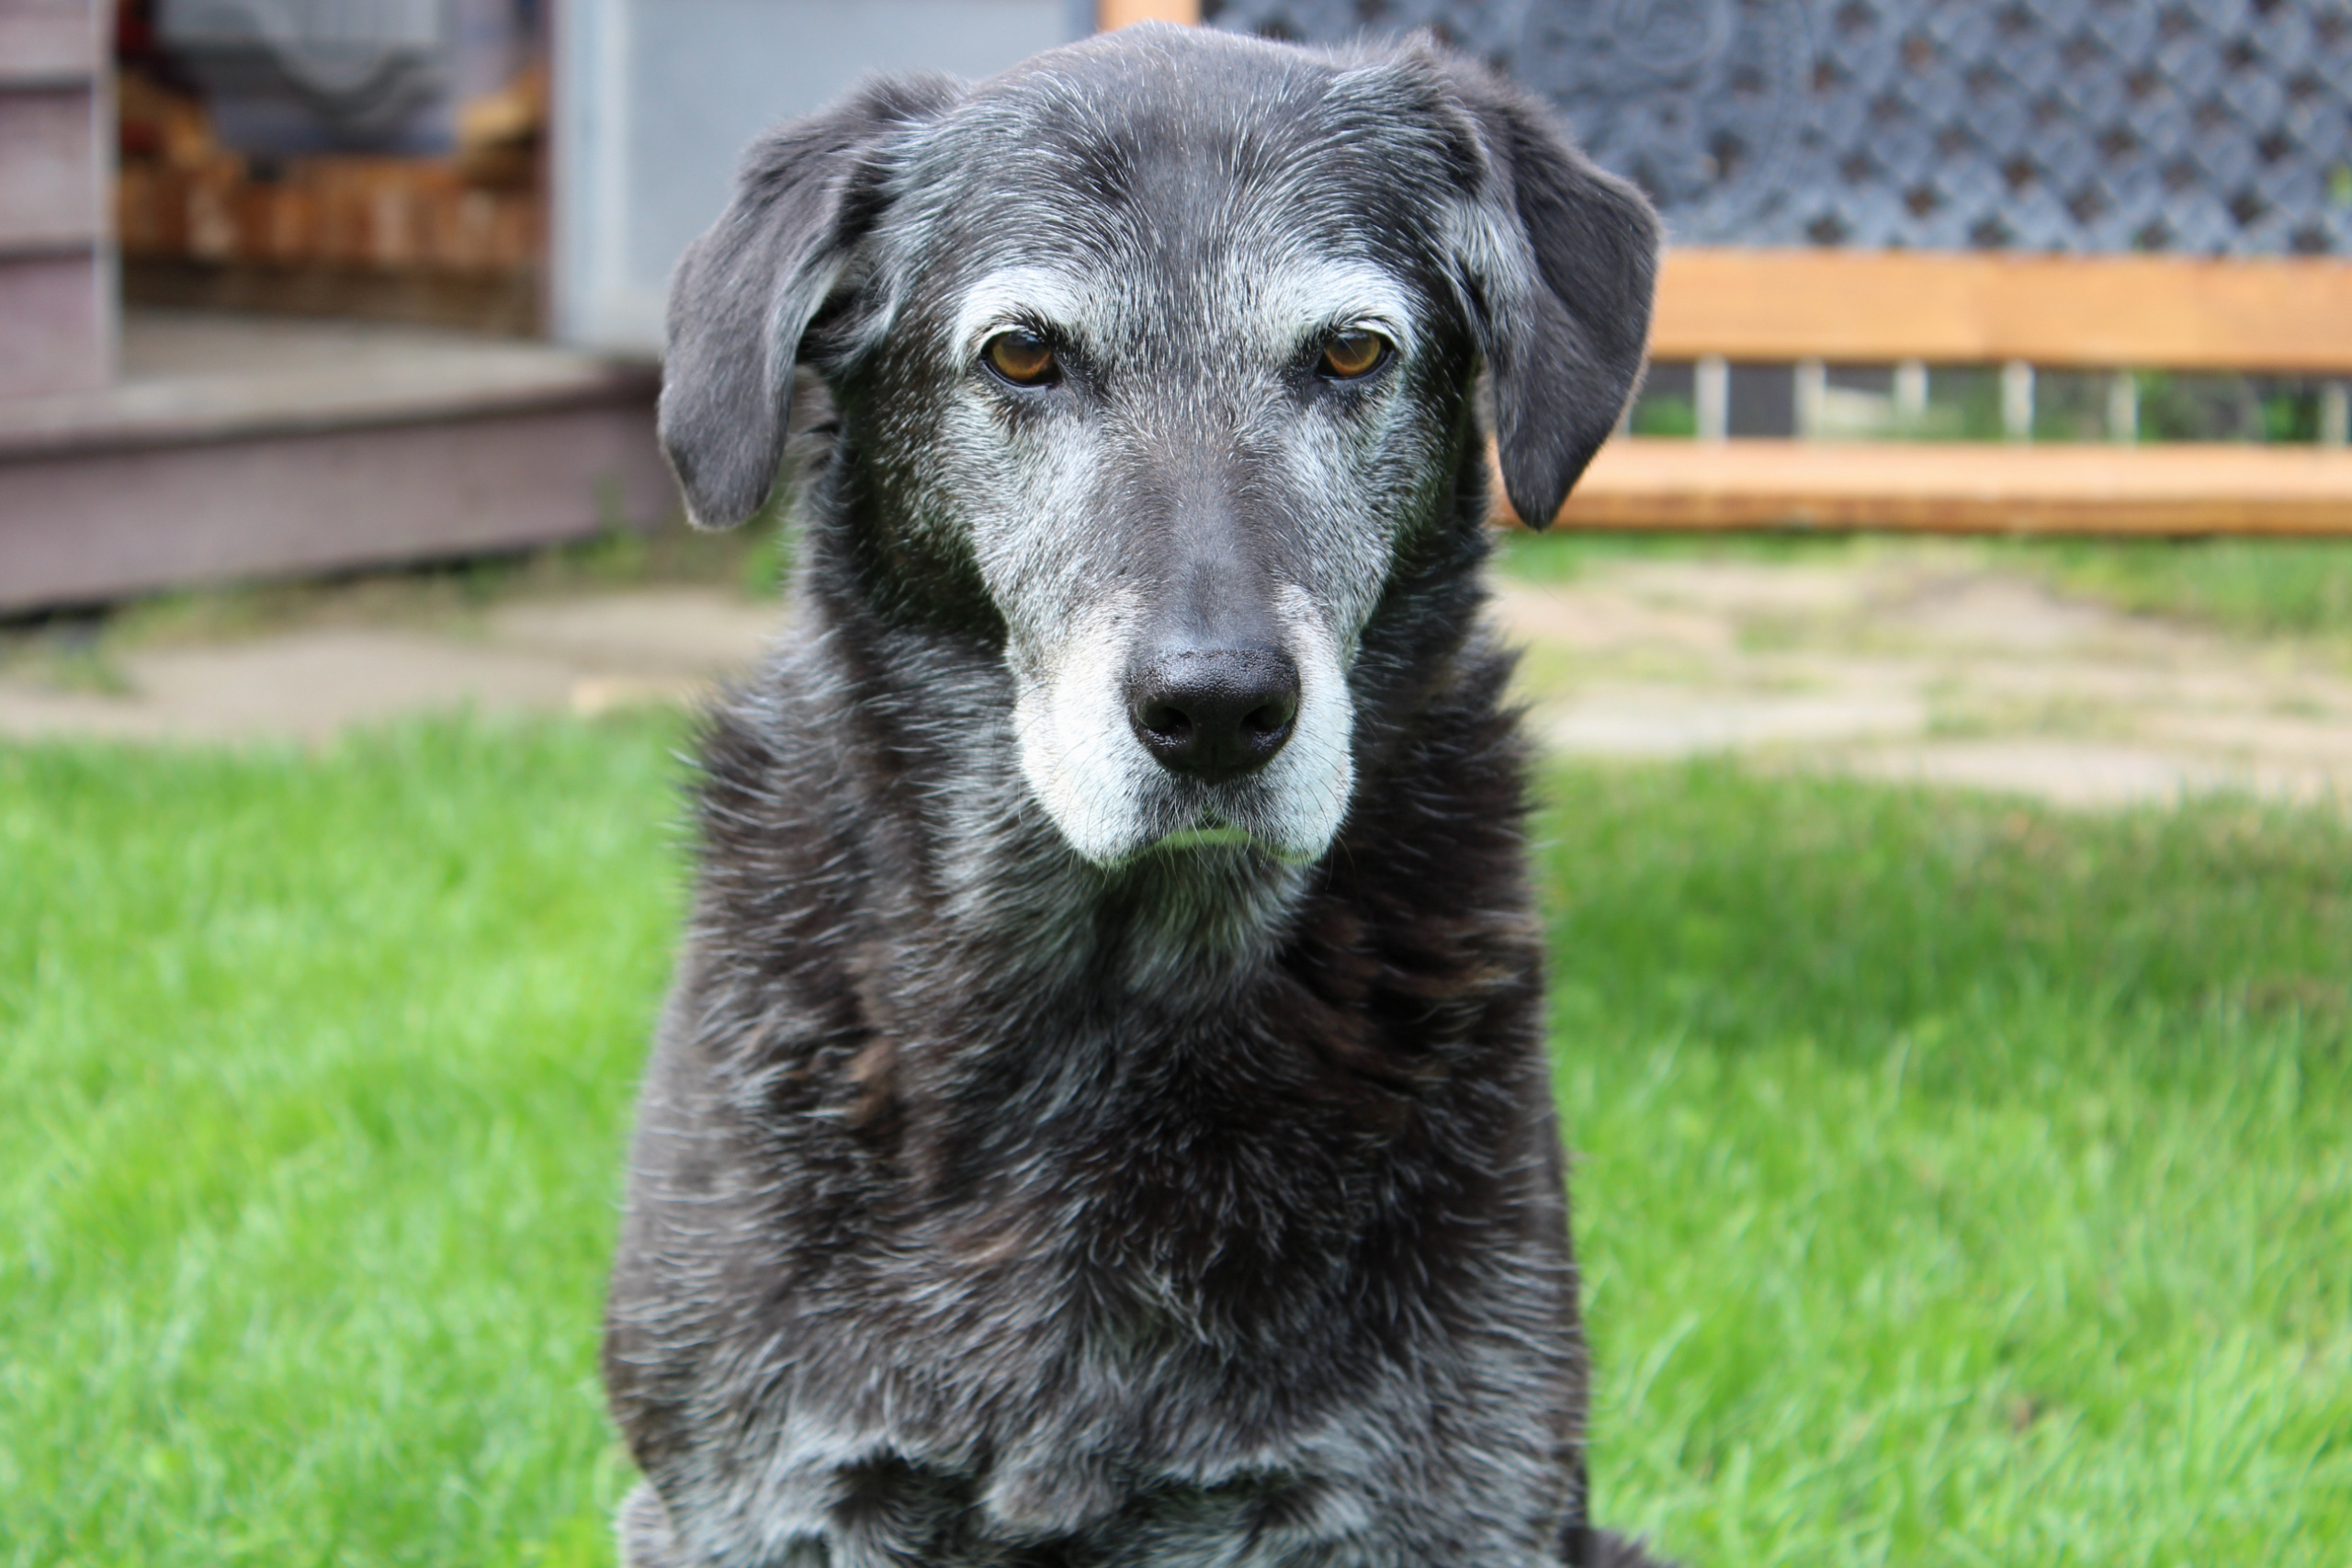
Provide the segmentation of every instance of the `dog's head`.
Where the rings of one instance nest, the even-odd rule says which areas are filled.
[[[673,288],[660,434],[698,523],[729,526],[761,509],[776,479],[796,363],[824,377],[839,411],[833,489],[877,610],[981,636],[1002,649],[1021,773],[1072,848],[1098,864],[1184,843],[1244,840],[1293,862],[1319,857],[1345,818],[1353,784],[1351,669],[1365,629],[1402,580],[1476,536],[1483,450],[1470,394],[1481,364],[1489,368],[1504,482],[1521,517],[1548,520],[1616,420],[1639,374],[1658,235],[1641,197],[1580,158],[1532,103],[1432,46],[1333,56],[1201,30],[1148,27],[1087,40],[968,89],[939,79],[882,83],[752,147],[729,210],[684,258]]]

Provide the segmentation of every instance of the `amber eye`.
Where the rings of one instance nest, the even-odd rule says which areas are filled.
[[[1323,375],[1339,379],[1356,379],[1368,375],[1385,362],[1391,351],[1389,341],[1374,333],[1343,333],[1329,340],[1324,348],[1320,367]]]
[[[1057,368],[1053,352],[1042,339],[1026,331],[1013,330],[999,333],[988,341],[983,351],[989,367],[1007,380],[1020,386],[1038,386],[1054,379]]]

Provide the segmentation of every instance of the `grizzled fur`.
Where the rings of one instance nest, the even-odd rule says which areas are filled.
[[[1640,199],[1583,162],[1528,102],[1430,46],[1338,57],[1185,29],[1141,28],[1054,52],[971,89],[935,80],[885,82],[753,147],[733,205],[680,269],[662,436],[698,520],[727,525],[761,508],[777,477],[799,365],[804,536],[787,638],[705,739],[701,869],[691,930],[644,1089],[604,1360],[614,1409],[646,1479],[622,1512],[634,1567],[1511,1568],[1647,1561],[1584,1517],[1585,1365],[1559,1144],[1541,1039],[1541,936],[1524,868],[1522,754],[1501,694],[1508,664],[1476,627],[1488,480],[1474,384],[1488,373],[1506,479],[1523,516],[1548,516],[1622,410],[1645,338],[1657,231]],[[1242,637],[1297,671],[1295,731],[1271,762],[1237,779],[1179,777],[1130,732],[1132,670],[1151,648],[1210,649]],[[990,374],[982,345],[1010,329],[1050,344],[1062,373],[1035,387]],[[1368,332],[1395,346],[1377,372],[1336,379],[1317,367],[1334,334]]]

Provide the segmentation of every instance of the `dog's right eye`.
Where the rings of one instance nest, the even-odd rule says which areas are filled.
[[[1321,374],[1333,380],[1361,380],[1387,363],[1393,348],[1386,338],[1370,332],[1349,332],[1333,336],[1324,346],[1319,369]]]
[[[1057,367],[1053,352],[1042,339],[1025,331],[1014,330],[999,333],[988,341],[983,351],[986,363],[999,376],[1017,386],[1029,387],[1046,384],[1056,378]]]

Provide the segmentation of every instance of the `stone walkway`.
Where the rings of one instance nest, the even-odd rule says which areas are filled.
[[[1562,586],[1504,582],[1498,618],[1529,649],[1521,678],[1540,738],[1563,753],[1626,759],[1738,752],[1763,766],[1814,769],[2028,794],[2092,807],[2224,787],[2301,800],[2352,800],[2352,671],[2304,650],[2260,645],[2055,596],[2034,583],[1930,550],[1865,556],[1834,564],[1651,559],[1605,564]],[[322,739],[346,727],[424,709],[601,711],[625,703],[687,701],[752,659],[775,628],[775,611],[721,588],[663,587],[511,600],[481,611],[400,625],[323,624],[230,640],[133,643],[106,657],[103,682],[61,680],[57,662],[21,655],[0,668],[0,737],[77,734],[146,740]]]
[[[1769,764],[2028,794],[2063,804],[2108,807],[2222,787],[2302,800],[2352,800],[2352,672],[2304,650],[2258,645],[2053,595],[2037,584],[1925,552],[1831,566],[1687,561],[1621,563],[1564,586],[1505,585],[1499,618],[1529,649],[1522,678],[1537,732],[1556,750],[1582,755],[1654,757],[1733,750]]]
[[[60,682],[58,661],[27,658],[0,670],[0,736],[86,735],[143,740],[232,740],[277,737],[320,741],[346,728],[413,712],[472,707],[484,712],[549,710],[593,714],[632,702],[689,702],[752,659],[775,628],[775,610],[718,588],[666,587],[504,603],[473,615],[449,615],[416,626],[324,625],[221,641],[132,647],[106,657],[102,681]]]

